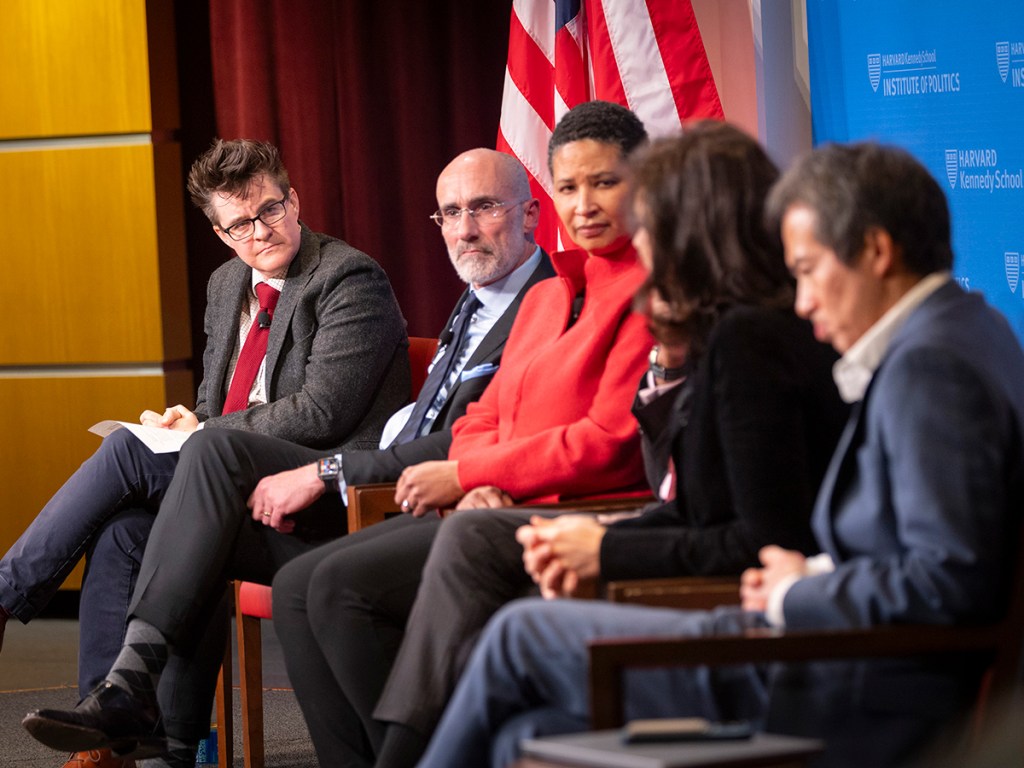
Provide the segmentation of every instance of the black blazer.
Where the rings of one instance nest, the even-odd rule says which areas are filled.
[[[670,391],[654,402],[634,409],[645,439],[645,459],[660,463],[647,469],[650,482],[659,484],[670,451],[677,467],[677,499],[649,507],[640,517],[611,525],[601,544],[601,576],[606,579],[699,575],[733,575],[758,564],[757,551],[769,542],[810,554],[818,551],[809,523],[813,502],[848,413],[830,375],[836,353],[814,339],[810,325],[788,311],[741,307],[728,310],[712,331],[705,354],[696,363],[687,386]]]
[[[405,467],[426,461],[446,459],[451,441],[451,429],[454,422],[465,413],[467,406],[479,399],[494,374],[457,381],[433,425],[429,434],[401,445],[393,445],[383,450],[343,452],[342,466],[346,483],[353,485],[396,481]],[[539,281],[556,275],[547,254],[542,252],[540,262],[523,287],[503,314],[480,343],[466,364],[465,370],[487,363],[499,365],[506,341],[525,293]],[[466,296],[465,292],[455,306],[444,328],[450,328]]]

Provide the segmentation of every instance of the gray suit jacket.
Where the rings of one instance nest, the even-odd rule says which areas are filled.
[[[837,564],[834,573],[799,580],[784,599],[787,628],[838,628],[907,623],[966,624],[989,621],[1005,612],[1013,557],[1024,500],[1024,406],[1019,393],[1024,377],[1024,355],[1007,322],[976,294],[966,294],[952,281],[931,295],[898,330],[861,403],[856,406],[825,477],[813,517],[815,537]],[[767,727],[826,736],[831,765],[885,765],[900,763],[974,697],[978,680],[977,665],[895,660],[866,663],[814,665],[780,670],[772,696],[772,718]]]
[[[349,452],[343,452],[343,473],[347,483],[352,485],[396,481],[404,468],[425,461],[446,459],[451,440],[451,428],[454,422],[464,414],[469,403],[477,401],[496,372],[511,328],[525,294],[538,281],[554,276],[555,272],[547,255],[542,253],[541,261],[510,305],[484,338],[465,365],[464,370],[469,371],[488,362],[497,366],[489,375],[459,380],[452,389],[429,434],[404,444],[391,446],[384,450]],[[467,294],[463,293],[444,328],[450,328]]]
[[[267,346],[267,403],[230,414],[221,414],[228,385],[227,372],[232,356],[237,354],[239,318],[251,284],[251,269],[237,257],[218,268],[209,280],[204,324],[207,342],[203,357],[204,376],[197,393],[196,412],[205,425],[259,432],[320,449],[340,445],[358,448],[375,447],[388,416],[408,401],[410,382],[405,324],[386,274],[373,259],[338,239],[313,232],[303,225],[299,252],[291,264],[274,315]]]

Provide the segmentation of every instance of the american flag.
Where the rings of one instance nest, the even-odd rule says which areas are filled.
[[[629,107],[642,119],[652,137],[677,131],[683,119],[724,117],[690,0],[514,0],[511,16],[508,54],[497,148],[520,159],[530,174],[533,192],[541,201],[541,223],[536,234],[538,242],[547,250],[557,250],[557,221],[551,201],[552,182],[547,166],[547,144],[559,118],[574,105],[593,99],[612,101]]]

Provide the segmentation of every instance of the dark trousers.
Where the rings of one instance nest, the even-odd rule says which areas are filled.
[[[441,526],[424,568],[420,587],[406,626],[405,637],[374,715],[379,720],[405,724],[428,738],[438,723],[481,632],[490,618],[506,603],[531,593],[535,588],[522,563],[522,547],[515,539],[515,530],[539,510],[482,509],[458,512]]]
[[[160,683],[159,700],[168,733],[187,740],[204,735],[208,729],[212,697],[228,624],[226,590],[229,580],[236,578],[269,583],[279,566],[293,557],[345,532],[344,510],[337,496],[329,493],[298,515],[296,532],[285,536],[253,520],[245,503],[261,477],[313,462],[323,452],[262,435],[232,430],[209,429],[195,433],[183,447],[175,474],[147,537],[138,517],[127,515],[114,519],[100,541],[114,543],[104,549],[104,561],[112,558],[123,566],[120,573],[109,567],[102,572],[116,581],[102,584],[95,567],[88,588],[104,595],[107,587],[116,586],[133,562],[139,576],[127,615],[137,616],[156,626],[173,643],[173,652]],[[102,636],[89,642],[96,648],[109,649],[113,637],[122,638],[124,621],[100,624],[90,615],[82,615],[83,633]]]
[[[372,766],[383,737],[383,725],[373,720],[372,713],[402,639],[407,618],[416,595],[422,569],[436,532],[449,524],[432,515],[419,519],[405,514],[350,535],[298,557],[280,569],[273,583],[274,626],[283,648],[287,670],[322,765],[351,767]]]
[[[237,578],[269,584],[278,568],[293,557],[346,532],[343,508],[336,496],[327,494],[310,507],[293,516],[297,526],[293,534],[280,534],[252,518],[246,502],[261,477],[312,462],[320,452],[272,438],[231,430],[210,429],[195,434],[182,448],[178,467],[150,533],[129,612],[155,626],[181,651],[190,651],[197,640],[197,630],[204,627],[218,603],[228,580]]]
[[[296,558],[280,570],[274,580],[274,625],[284,650],[287,669],[322,765],[371,766],[383,740],[384,721],[403,722],[428,736],[439,719],[477,637],[489,617],[504,603],[530,590],[532,583],[522,567],[520,546],[514,539],[514,530],[528,520],[531,510],[477,510],[460,512],[447,519],[397,517]]]

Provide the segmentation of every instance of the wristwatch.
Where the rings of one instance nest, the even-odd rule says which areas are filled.
[[[318,460],[318,475],[327,489],[337,491],[339,487],[338,480],[342,472],[342,457],[340,453],[336,455]]]
[[[649,365],[651,373],[658,379],[665,381],[674,381],[684,378],[686,374],[686,365],[674,368],[667,368],[657,363],[657,359],[659,351],[659,347],[655,344],[652,348],[649,354]]]

